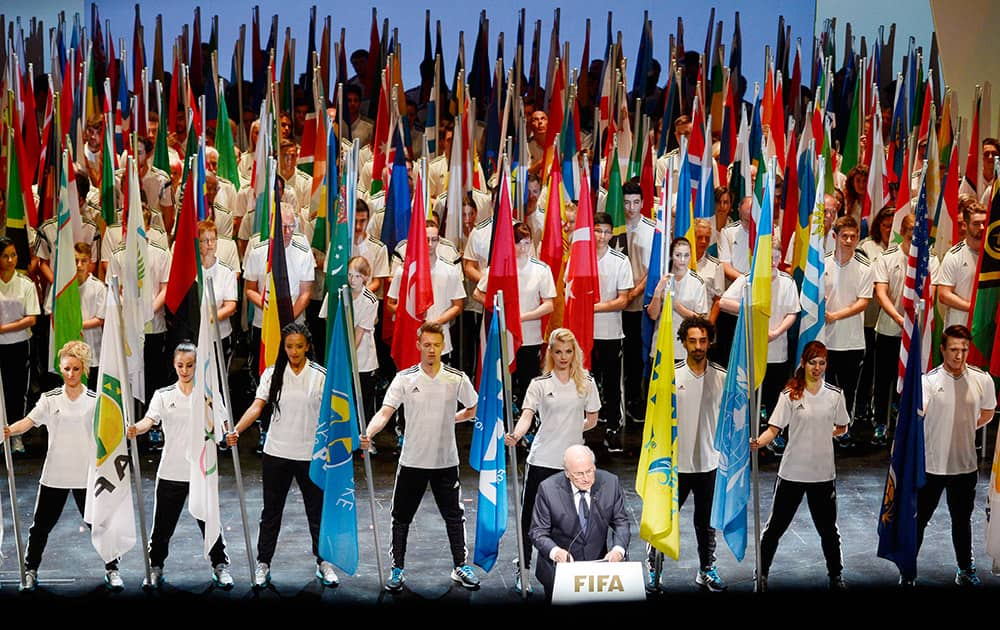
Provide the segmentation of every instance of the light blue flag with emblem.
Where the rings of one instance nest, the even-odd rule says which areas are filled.
[[[358,562],[358,542],[353,457],[353,453],[359,444],[357,416],[353,390],[353,366],[348,342],[353,336],[347,334],[344,310],[351,304],[342,304],[336,310],[333,334],[328,345],[326,378],[316,432],[314,450],[309,472],[311,480],[323,490],[323,508],[319,539],[319,556],[332,563],[350,575],[354,575]]]
[[[505,448],[503,439],[505,431],[504,414],[505,392],[503,382],[499,317],[492,317],[485,348],[476,418],[470,450],[469,462],[471,467],[479,473],[479,490],[476,529],[476,536],[473,562],[487,572],[491,570],[498,557],[500,540],[506,529],[508,515]]]
[[[747,369],[748,362],[745,303],[741,302],[738,320],[733,340],[715,437],[715,446],[720,455],[712,507],[711,525],[723,532],[724,539],[738,561],[743,561],[747,544],[747,508],[750,491],[750,453],[749,442],[752,428]]]

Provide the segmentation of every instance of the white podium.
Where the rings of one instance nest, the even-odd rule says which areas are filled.
[[[601,602],[621,602],[642,601],[646,599],[644,580],[641,562],[618,562],[592,561],[590,562],[571,562],[557,563],[552,595],[552,604],[571,604]]]

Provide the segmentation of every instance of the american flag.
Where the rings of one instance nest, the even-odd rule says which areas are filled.
[[[904,379],[908,355],[916,313],[918,301],[922,299],[930,307],[929,240],[928,213],[926,183],[922,176],[919,195],[915,213],[915,225],[907,262],[906,275],[903,292],[903,302],[904,322],[898,369],[897,391],[901,392]],[[925,311],[921,338],[930,340],[930,323],[934,320]],[[929,356],[928,352],[922,356]]]

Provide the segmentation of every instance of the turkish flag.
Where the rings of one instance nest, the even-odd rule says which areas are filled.
[[[409,228],[406,255],[401,275],[391,353],[397,368],[404,369],[419,362],[419,351],[417,347],[417,332],[434,300],[429,261],[429,252],[426,237],[426,212],[423,201],[423,183],[418,173],[415,180],[411,218]]]
[[[599,284],[594,236],[593,210],[591,206],[589,183],[585,178],[581,178],[580,201],[571,243],[570,254],[566,272],[564,325],[573,332],[582,349],[584,367],[590,370],[590,361],[594,335],[594,306],[600,301]]]

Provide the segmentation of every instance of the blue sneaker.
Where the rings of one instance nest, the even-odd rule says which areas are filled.
[[[389,578],[384,585],[385,590],[392,592],[398,592],[402,590],[402,585],[405,580],[404,569],[399,567],[393,567]]]
[[[955,582],[956,585],[966,587],[980,587],[982,583],[980,578],[976,574],[976,569],[973,564],[969,569],[963,569],[959,568],[956,573]]]
[[[886,436],[887,428],[885,424],[877,424],[874,430],[874,434],[872,440],[872,444],[878,446],[882,446],[887,444],[887,438]]]
[[[479,588],[480,584],[480,580],[475,574],[471,566],[467,565],[461,565],[454,568],[450,575],[451,580],[470,590],[475,590]]]
[[[766,448],[777,456],[781,456],[786,446],[786,440],[779,432],[772,441],[767,444]]]
[[[850,448],[854,446],[853,437],[849,430],[848,432],[834,438],[835,443],[838,447],[843,448]]]
[[[660,572],[651,566],[647,573],[647,577],[645,587],[646,593],[652,594],[661,590],[660,576]]]
[[[162,450],[164,441],[162,430],[154,428],[149,431],[149,436],[150,448],[154,450]]]
[[[711,592],[720,592],[725,591],[727,587],[722,580],[714,566],[705,571],[699,570],[696,577],[696,584]]]

